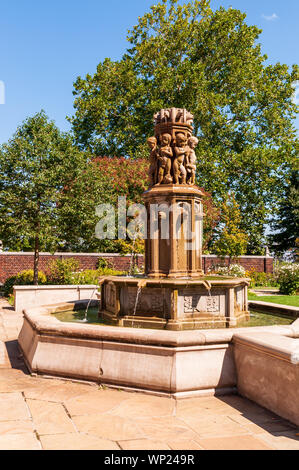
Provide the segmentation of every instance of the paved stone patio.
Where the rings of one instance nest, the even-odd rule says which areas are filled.
[[[0,299],[0,449],[21,450],[61,449],[68,450],[86,449],[111,450],[202,450],[206,449],[261,450],[299,450],[299,429],[270,412],[244,398],[234,395],[222,397],[206,397],[177,400],[138,393],[133,393],[63,380],[51,379],[30,376],[24,364],[17,347],[17,336],[22,324],[22,315],[16,314],[6,301]]]

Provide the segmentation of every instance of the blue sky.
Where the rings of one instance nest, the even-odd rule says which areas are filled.
[[[127,47],[126,38],[127,30],[136,24],[138,16],[142,16],[154,2],[154,0],[42,0],[11,0],[1,2],[0,8],[0,103],[3,82],[5,86],[5,104],[0,104],[0,143],[5,142],[26,117],[35,113],[43,108],[62,130],[68,130],[69,126],[65,117],[73,113],[72,85],[77,76],[95,72],[97,64],[107,56],[115,60],[120,58]],[[211,4],[214,9],[222,5],[226,7],[231,6],[247,13],[247,23],[258,25],[263,31],[260,40],[263,52],[267,54],[269,63],[279,62],[288,64],[299,63],[298,38],[299,0],[291,0],[212,0]]]

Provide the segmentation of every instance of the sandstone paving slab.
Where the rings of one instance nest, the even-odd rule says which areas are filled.
[[[198,436],[195,431],[191,429],[188,425],[179,419],[175,417],[162,417],[160,418],[149,418],[141,419],[137,421],[139,426],[147,438],[154,439],[166,442],[171,440],[184,439],[195,440]]]
[[[0,369],[0,393],[2,392],[24,391],[27,389],[39,388],[42,380],[36,377],[33,377],[28,374],[25,374],[24,371],[15,369]]]
[[[249,400],[245,398],[238,395],[229,395],[221,397],[221,401],[225,402],[231,406],[232,410],[236,410],[240,414],[245,417],[249,419],[255,423],[264,423],[271,422],[277,420],[281,420],[281,418],[272,412]]]
[[[28,433],[24,434],[12,434],[0,435],[0,450],[41,450],[41,446],[39,441],[34,433]]]
[[[0,393],[0,421],[19,420],[25,420],[30,418],[29,411],[22,393],[18,392],[12,392],[10,393]]]
[[[2,324],[0,324],[0,339],[1,341],[5,341],[6,337],[6,333],[4,328]]]
[[[3,436],[7,434],[19,434],[30,433],[34,432],[34,427],[32,421],[33,420],[27,420],[5,421],[0,421],[0,436]]]
[[[220,415],[208,415],[204,417],[188,416],[181,419],[201,437],[220,437],[235,436],[249,433],[246,429],[226,416]]]
[[[10,379],[28,378],[32,379],[33,377],[28,372],[21,369],[11,368],[6,369],[0,370],[0,380],[6,379]],[[33,378],[36,380],[38,380],[37,376]]]
[[[33,420],[34,424],[39,435],[48,434],[68,433],[77,432],[71,420],[67,414],[62,404],[38,400],[34,400],[28,399],[27,401]]]
[[[238,423],[250,432],[256,434],[268,432],[270,433],[282,431],[291,431],[295,429],[295,425],[292,424],[282,419],[279,419],[258,424],[251,420],[241,415],[231,415],[229,418]]]
[[[111,412],[111,414],[124,417],[133,418],[143,418],[147,416],[151,417],[166,416],[170,416],[174,414],[175,408],[175,400],[168,398],[154,396],[142,394],[133,395],[135,396],[124,401],[114,409]]]
[[[4,341],[0,341],[0,368],[8,368],[10,365],[9,357],[8,356],[6,347]]]
[[[17,391],[24,391],[28,388],[30,389],[34,387],[38,387],[38,383],[34,384],[26,378],[22,378],[18,379],[11,378],[3,379],[1,375],[2,370],[0,369],[0,393],[10,392]]]
[[[210,397],[200,397],[183,399],[177,401],[176,410],[176,416],[180,417],[189,416],[206,416],[210,414],[215,415],[226,415],[234,413],[240,414],[240,411],[223,401],[216,397],[212,396]]]
[[[198,441],[202,448],[206,450],[273,450],[273,448],[255,437],[250,435],[239,435],[241,436],[236,436],[216,438],[202,439]]]
[[[32,388],[27,388],[24,392],[25,397],[29,399],[43,400],[47,401],[58,402],[66,402],[66,401],[94,390],[96,390],[96,386],[90,385],[86,385],[82,384],[49,379],[43,379],[43,381],[39,382],[39,386],[34,386],[34,383]]]
[[[171,448],[164,442],[155,441],[150,439],[134,439],[136,440],[119,441],[119,443],[118,443],[122,450],[171,450]]]
[[[167,443],[172,450],[202,450],[202,448],[199,444],[199,443],[193,440],[181,439],[183,440],[176,440],[168,441]]]
[[[132,398],[132,394],[127,392],[114,390],[101,390],[99,389],[90,391],[73,398],[63,401],[66,407],[71,416],[86,415],[96,413],[102,413],[110,411],[119,405],[124,401],[128,399]]]
[[[99,437],[105,439],[116,441],[128,440],[142,438],[146,437],[134,420],[125,419],[121,417],[104,414],[95,414],[91,415],[75,416],[74,415],[73,420],[78,431]]]
[[[41,443],[44,450],[120,450],[120,447],[114,442],[107,440],[98,438],[94,436],[89,435],[80,433],[65,433],[67,434],[47,435],[40,436]]]
[[[281,432],[258,434],[258,438],[262,440],[265,444],[270,446],[277,450],[299,450],[299,432],[295,430],[293,431]]]

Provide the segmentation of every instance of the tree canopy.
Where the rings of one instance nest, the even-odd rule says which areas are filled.
[[[153,126],[152,114],[163,107],[185,107],[195,115],[194,130],[200,141],[197,147],[197,183],[211,193],[220,206],[226,199],[229,191],[233,191],[242,215],[241,228],[247,233],[249,241],[248,248],[249,253],[260,251],[266,222],[274,211],[283,186],[283,182],[295,159],[297,142],[293,121],[297,109],[293,101],[293,82],[298,79],[298,66],[289,67],[280,63],[268,65],[257,41],[261,30],[246,23],[244,13],[232,8],[213,11],[208,0],[192,0],[181,6],[176,0],[163,0],[141,17],[128,34],[129,46],[120,61],[113,61],[108,58],[98,65],[96,74],[77,79],[74,85],[75,113],[71,120],[76,143],[80,149],[86,150],[95,155],[118,155],[140,158],[147,156],[146,139],[151,134]]]
[[[270,237],[272,248],[276,253],[281,254],[286,250],[299,248],[299,172],[295,169],[285,183],[285,192],[278,206],[278,213],[276,217],[272,222],[272,228],[274,232]]]
[[[80,173],[86,165],[86,158],[73,146],[71,137],[60,132],[53,122],[52,123],[43,111],[26,119],[8,142],[0,147],[0,237],[7,248],[18,250],[35,250],[34,275],[35,284],[37,281],[39,254],[40,249],[52,251],[63,246],[65,242],[60,219],[65,190]]]

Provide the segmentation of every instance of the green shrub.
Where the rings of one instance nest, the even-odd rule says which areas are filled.
[[[97,284],[100,276],[119,275],[123,274],[123,272],[112,269],[104,258],[99,258],[97,270],[88,269],[84,270],[79,268],[79,261],[73,258],[68,259],[57,259],[51,262],[48,266],[47,270],[48,284],[53,284],[64,285]]]
[[[6,280],[3,285],[3,289],[4,295],[5,297],[9,297],[13,292],[13,286],[16,285],[16,277],[18,276],[14,275],[16,276],[11,276],[8,278]]]
[[[217,265],[213,265],[208,269],[208,273],[222,275],[227,276],[240,277],[244,277],[245,275],[245,270],[241,265],[235,264],[231,264],[226,266]]]
[[[109,263],[108,263],[107,259],[103,258],[104,257],[99,257],[96,265],[97,269],[109,268],[107,267],[109,267]]]
[[[279,287],[281,293],[288,295],[295,294],[299,292],[299,263],[288,263],[279,267],[276,274]]]
[[[74,284],[74,275],[79,269],[79,261],[73,258],[66,259],[55,259],[48,265],[47,270],[48,283],[51,284],[65,285]]]
[[[251,281],[250,282],[250,287],[274,287],[278,286],[276,277],[272,274],[271,273],[259,272],[252,270],[246,272],[246,277],[250,277]]]
[[[118,271],[111,268],[105,267],[100,269],[94,270],[83,270],[76,273],[73,273],[72,282],[72,283],[76,285],[85,284],[96,284],[99,282],[99,278],[102,276],[118,275],[125,274],[121,271]]]
[[[5,296],[8,297],[13,293],[13,286],[16,285],[33,285],[34,273],[33,269],[30,269],[22,271],[16,275],[7,278],[3,286]],[[44,272],[40,271],[38,273],[38,284],[46,284],[47,282],[47,278]]]

